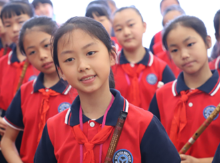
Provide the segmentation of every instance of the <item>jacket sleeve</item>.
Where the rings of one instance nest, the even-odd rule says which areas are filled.
[[[169,67],[168,66],[167,64],[163,71],[162,77],[162,81],[164,84],[172,81],[175,80],[175,77],[173,73]]]
[[[173,145],[166,132],[162,125],[156,117],[154,116],[145,132],[141,142],[140,148],[141,150],[141,155],[142,163],[180,163],[181,161],[180,157],[174,145]]]
[[[149,107],[149,111],[153,114],[160,120],[160,115],[158,106],[156,97],[156,93],[155,93],[152,99]]]
[[[44,128],[42,136],[37,148],[34,159],[34,163],[57,163],[57,162],[54,152],[54,148],[52,144],[49,136],[47,126],[48,128],[47,123]]]

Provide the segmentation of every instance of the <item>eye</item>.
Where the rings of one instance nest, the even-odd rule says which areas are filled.
[[[50,47],[50,44],[45,44],[44,47],[46,48]]]
[[[115,30],[118,32],[122,30],[123,29],[119,28]]]
[[[25,21],[20,21],[19,24],[23,24],[24,22]]]
[[[104,22],[106,20],[104,19],[100,19],[100,22]]]
[[[136,24],[132,23],[134,24],[129,24],[129,27],[132,27]]]
[[[11,25],[10,24],[6,24],[5,27],[10,27]]]
[[[196,43],[190,43],[186,46],[190,47],[194,45]]]
[[[170,50],[172,51],[170,52],[174,53],[178,51],[177,49]]]
[[[69,58],[64,61],[65,62],[70,62],[76,59],[72,58]]]
[[[86,54],[90,56],[96,53],[95,51],[91,51]]]
[[[32,51],[28,54],[31,55],[35,54],[35,51]]]

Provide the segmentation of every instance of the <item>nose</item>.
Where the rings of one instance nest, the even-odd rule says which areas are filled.
[[[79,59],[78,60],[78,72],[82,72],[86,70],[89,70],[90,68],[89,64],[87,63],[86,59],[81,58]]]
[[[190,55],[189,54],[187,50],[182,50],[181,52],[181,56],[184,61],[186,59],[189,58]]]
[[[41,49],[39,51],[39,56],[41,61],[42,61],[47,58],[48,58],[48,54],[49,56],[48,51]]]
[[[14,24],[13,27],[13,32],[15,33],[19,32],[20,29],[18,24]]]
[[[124,29],[124,35],[126,36],[130,35],[130,29],[126,27]]]

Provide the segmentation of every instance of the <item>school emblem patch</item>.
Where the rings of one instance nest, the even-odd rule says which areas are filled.
[[[113,158],[113,163],[133,163],[133,157],[131,153],[127,150],[123,149],[116,151]]]
[[[213,111],[214,111],[216,107],[212,105],[211,105],[209,106],[208,106],[204,109],[203,114],[206,120],[210,115]],[[218,114],[214,120],[216,120],[217,119],[219,115]]]
[[[146,78],[147,82],[152,85],[156,84],[157,82],[157,76],[154,74],[153,73],[149,74]]]
[[[58,111],[59,113],[69,108],[70,108],[71,104],[67,103],[68,102],[64,102],[60,104],[58,108]]]
[[[29,77],[28,81],[31,81],[36,79],[38,77],[35,75],[33,75]]]

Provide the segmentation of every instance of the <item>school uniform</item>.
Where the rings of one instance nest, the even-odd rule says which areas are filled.
[[[219,145],[215,155],[212,163],[220,163],[220,143]]]
[[[171,81],[175,80],[175,78],[172,72],[168,66],[167,67],[166,63],[154,56],[146,48],[146,53],[141,61],[136,64],[131,64],[126,58],[122,49],[120,56],[119,54],[119,63],[113,66],[112,69],[114,76],[116,89],[119,90],[123,97],[124,97],[131,103],[146,110],[148,110],[149,105],[151,100],[152,99],[154,94],[158,87],[158,82],[161,81],[164,83],[167,83]]]
[[[0,58],[4,55],[5,55],[12,51],[12,50],[16,45],[15,44],[11,44],[11,45],[4,48],[2,42],[0,38]]]
[[[162,42],[162,31],[161,31],[156,34],[155,35],[152,39],[150,46],[150,51],[156,56],[162,60],[167,63],[167,64],[170,68],[174,74],[176,78],[177,76],[178,78],[178,76],[181,71],[175,64],[165,49]]]
[[[220,56],[218,57],[212,61],[210,63],[209,61],[209,66],[211,70],[212,70],[216,69],[220,75]]]
[[[129,113],[128,114],[123,127],[122,132],[113,157],[113,163],[121,162],[136,163],[164,163],[180,163],[180,158],[175,148],[169,139],[164,129],[156,117],[155,117],[149,112],[128,103],[120,94],[117,90],[111,89],[111,91],[114,97],[114,101],[107,114],[104,128],[101,129],[103,120],[104,118],[102,117],[96,120],[92,120],[82,114],[82,120],[83,131],[81,131],[89,142],[84,145],[80,148],[79,136],[75,129],[79,128],[80,117],[79,114],[80,103],[79,96],[75,99],[70,109],[66,110],[60,114],[53,117],[48,120],[43,132],[43,134],[35,155],[34,163],[70,163],[75,162],[80,163],[80,158],[89,159],[93,156],[95,162],[99,162],[101,156],[101,162],[104,162],[119,114],[123,110]],[[94,139],[107,128],[113,129],[107,133],[102,143],[98,142],[93,144]],[[93,151],[95,155],[90,155]],[[100,146],[102,146],[101,151],[100,150]]]
[[[113,43],[113,45],[114,45],[116,49],[116,53],[119,54],[122,49],[122,46],[118,43],[117,38],[112,36],[111,39]]]
[[[36,80],[23,84],[17,93],[9,107],[4,118],[4,119],[9,126],[19,131],[23,131],[23,135],[21,147],[20,152],[20,157],[24,163],[29,163],[33,162],[34,155],[41,137],[43,129],[47,119],[57,114],[70,107],[71,104],[77,94],[77,92],[71,88],[71,86],[66,82],[61,79],[59,82],[50,88],[45,88],[43,84],[44,74],[40,73]]]
[[[16,46],[10,53],[0,58],[0,108],[6,111],[10,104],[16,92],[16,91],[20,78],[23,68],[25,61],[21,62],[18,59],[16,53]],[[29,81],[34,80],[37,76],[39,72],[38,70],[34,68],[31,64],[29,64],[25,74],[25,76],[22,83],[25,83]]]
[[[189,89],[184,81],[183,73],[180,74],[177,80],[174,81],[165,85],[156,91],[156,93],[153,98],[149,109],[153,114],[157,116],[166,130],[170,138],[176,147],[178,151],[184,146],[193,135],[196,131],[203,123],[208,117],[219,103],[220,91],[220,81],[218,73],[216,70],[212,70],[212,75],[203,85],[196,89]],[[186,154],[194,157],[199,158],[213,157],[220,141],[220,119],[218,115],[214,120],[209,126],[196,141],[188,151]]]

